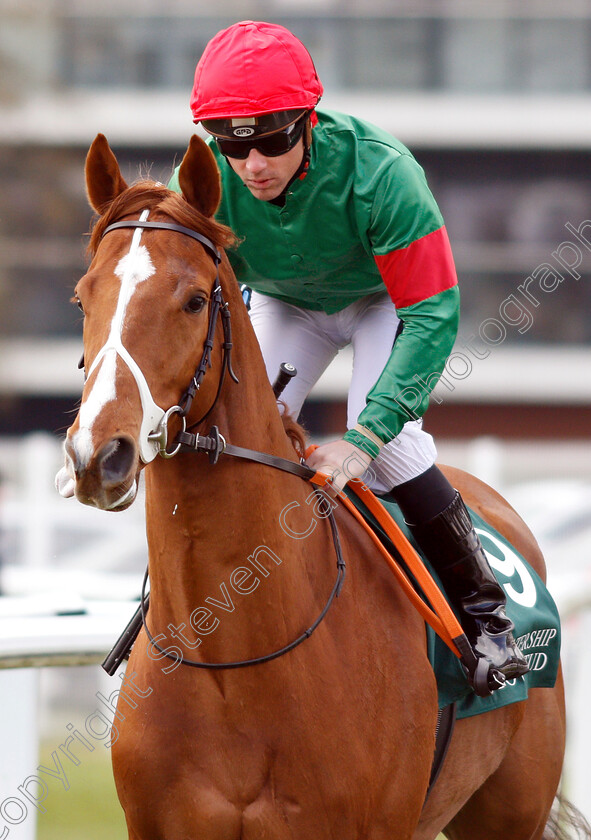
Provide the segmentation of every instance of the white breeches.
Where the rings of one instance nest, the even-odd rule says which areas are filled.
[[[322,312],[303,309],[253,291],[250,314],[271,382],[276,376],[281,362],[289,362],[297,368],[297,375],[290,381],[281,397],[294,417],[298,416],[305,399],[324,371],[342,348],[350,344],[353,350],[353,366],[348,398],[347,428],[354,427],[366,403],[366,397],[383,370],[390,355],[399,322],[395,308],[387,293],[377,293],[366,297],[331,315]],[[365,477],[366,482],[377,492],[385,492],[421,474],[432,466],[436,458],[436,450],[432,437],[423,431],[421,421],[408,421],[395,439],[383,448]]]

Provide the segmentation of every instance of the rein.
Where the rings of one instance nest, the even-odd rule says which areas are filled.
[[[185,431],[178,434],[174,441],[180,447],[180,451],[197,452],[207,452],[211,464],[216,464],[221,453],[271,466],[305,479],[310,481],[317,473],[303,463],[299,463],[277,456],[251,449],[237,446],[227,443],[225,439],[216,426],[213,426],[208,435],[193,434]]]
[[[147,568],[143,580],[140,604],[141,622],[152,647],[168,658],[178,663],[197,668],[218,670],[225,669],[233,669],[266,663],[287,653],[309,638],[325,617],[335,597],[339,595],[344,581],[346,568],[342,553],[338,531],[332,510],[324,495],[316,488],[316,493],[324,507],[323,515],[329,519],[337,560],[337,578],[327,601],[321,612],[311,626],[299,635],[295,640],[272,653],[250,659],[227,662],[217,662],[213,663],[189,659],[170,653],[156,642],[147,625],[147,607],[148,597],[145,593],[148,576]]]
[[[407,574],[381,542],[350,498],[343,492],[338,492],[336,496],[366,531],[386,561],[408,598],[417,610],[455,655],[474,669],[477,664],[472,650],[462,628],[448,603],[414,548],[395,521],[361,479],[350,479],[348,486],[374,516],[398,552],[430,603],[425,602],[416,591]],[[215,425],[207,436],[182,432],[176,438],[181,451],[206,452],[211,464],[216,464],[219,458],[223,454],[263,464],[292,474],[311,482],[316,488],[326,486],[331,487],[328,477],[313,470],[304,463],[297,463],[281,457],[227,443]],[[331,508],[330,517],[334,535],[337,523],[333,525]]]

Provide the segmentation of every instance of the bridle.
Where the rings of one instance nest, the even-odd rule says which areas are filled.
[[[231,359],[232,342],[229,303],[224,299],[219,279],[220,252],[210,239],[192,229],[173,223],[147,220],[148,210],[141,213],[140,220],[121,220],[108,225],[101,236],[121,228],[155,229],[173,231],[190,237],[199,242],[213,258],[216,269],[216,276],[210,298],[208,329],[200,362],[190,383],[178,403],[165,411],[155,403],[142,371],[120,341],[111,344],[107,342],[94,360],[89,375],[107,350],[114,349],[127,365],[139,389],[143,412],[140,446],[141,459],[146,465],[158,455],[171,459],[181,451],[208,452],[210,463],[215,464],[222,453],[271,466],[310,481],[317,474],[309,466],[270,454],[228,444],[215,425],[207,436],[190,432],[210,414],[217,402],[227,371],[235,382],[239,381],[232,368]],[[325,606],[315,621],[292,642],[269,654],[251,659],[231,662],[213,663],[192,660],[174,655],[159,645],[147,627],[147,613],[149,597],[145,592],[148,576],[148,568],[143,580],[139,610],[132,622],[138,614],[151,646],[176,663],[204,669],[233,669],[268,662],[290,651],[309,638],[324,618],[334,599],[340,592],[345,578],[345,566],[336,523],[331,505],[325,495],[316,486],[315,491],[320,500],[321,516],[329,520],[337,561],[337,578]],[[217,390],[212,404],[202,417],[187,428],[186,419],[207,370],[212,364],[211,359],[218,316],[222,319],[223,337],[223,358]],[[173,448],[168,450],[168,422],[175,413],[182,419],[182,428],[173,442]],[[148,424],[154,427],[147,431]]]
[[[212,405],[202,417],[191,425],[190,429],[200,424],[211,412],[217,401],[227,372],[236,383],[238,379],[232,368],[231,359],[232,344],[230,314],[228,304],[224,299],[219,280],[219,266],[221,262],[221,253],[210,239],[192,229],[173,223],[147,220],[148,211],[144,211],[138,220],[124,220],[115,222],[106,227],[101,238],[111,231],[123,228],[153,229],[173,231],[191,237],[202,245],[213,259],[216,269],[216,276],[210,297],[209,317],[207,333],[200,362],[190,383],[178,403],[165,410],[155,403],[146,380],[140,368],[119,340],[114,344],[106,343],[94,360],[88,375],[93,371],[107,350],[114,349],[127,365],[134,378],[140,394],[143,412],[143,418],[139,442],[141,459],[145,464],[150,463],[158,454],[167,459],[175,456],[181,449],[181,441],[175,442],[173,449],[168,450],[168,424],[171,417],[176,414],[182,419],[182,433],[187,430],[186,419],[207,370],[211,365],[211,356],[218,317],[221,317],[224,339],[222,346],[223,356],[218,387]]]

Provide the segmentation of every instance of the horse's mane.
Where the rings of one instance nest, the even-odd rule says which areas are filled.
[[[116,197],[95,220],[91,228],[88,252],[91,257],[95,254],[104,232],[108,225],[127,215],[138,213],[145,209],[158,210],[167,215],[180,225],[188,227],[206,236],[219,248],[226,248],[235,244],[236,238],[230,228],[205,216],[192,206],[180,195],[170,190],[161,184],[150,180],[144,180],[131,185]]]
[[[284,402],[280,401],[283,407],[282,420],[285,431],[299,457],[303,458],[306,450],[306,434],[304,429],[293,417],[287,410]]]

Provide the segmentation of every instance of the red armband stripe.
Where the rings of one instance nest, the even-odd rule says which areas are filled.
[[[387,289],[396,307],[401,308],[417,303],[456,285],[457,277],[451,248],[445,226],[415,241],[405,248],[399,249],[384,255],[375,255],[374,258]]]

